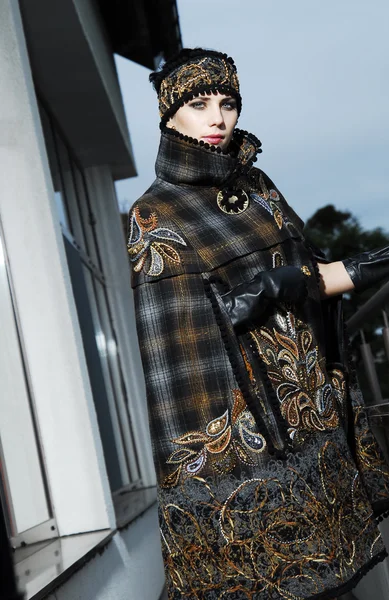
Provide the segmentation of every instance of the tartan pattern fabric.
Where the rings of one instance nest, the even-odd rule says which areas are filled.
[[[230,178],[237,164],[216,153],[166,135],[157,162],[158,179],[132,209],[130,218],[144,219],[144,234],[129,243],[130,256],[144,257],[133,277],[138,334],[145,375],[152,442],[159,489],[159,516],[169,600],[217,600],[314,599],[337,597],[353,587],[367,570],[387,555],[373,516],[389,509],[389,470],[371,432],[356,381],[348,379],[348,364],[327,372],[325,327],[312,253],[303,236],[302,223],[264,172],[253,168],[244,176],[238,169],[234,184],[244,189],[250,198],[249,208],[240,214],[224,214],[215,201],[225,176]],[[302,267],[307,275],[308,299],[300,307],[277,306],[247,333],[238,335],[233,329],[220,294],[262,270],[285,264]],[[178,254],[156,245],[152,233],[157,231]],[[163,258],[163,268],[156,276],[151,266],[157,251]],[[262,416],[259,422],[250,409],[254,402]],[[196,171],[195,164],[209,161],[207,168]],[[217,176],[212,186],[208,178],[213,167]],[[177,235],[186,244],[174,244]]]
[[[201,278],[184,274],[176,277],[163,279],[157,284],[146,284],[145,288],[137,288],[135,294],[139,336],[147,389],[153,391],[149,398],[151,402],[149,408],[152,415],[151,423],[152,439],[156,448],[157,470],[160,482],[170,470],[166,462],[173,449],[171,440],[179,436],[185,428],[195,430],[199,428],[204,420],[208,421],[225,411],[226,400],[232,395],[231,391],[236,385],[224,351],[223,344],[208,301],[204,294],[204,286]],[[167,302],[161,301],[161,297],[171,300]],[[218,372],[224,376],[215,377]],[[177,406],[178,396],[181,402]],[[192,403],[195,396],[197,403]]]
[[[253,135],[239,129],[235,130],[231,144],[234,149],[232,153],[222,152],[220,148],[199,142],[198,144],[190,143],[186,144],[185,152],[182,151],[182,135],[171,129],[165,127],[161,136],[160,144],[156,166],[156,174],[158,179],[180,185],[222,186],[226,184],[226,181],[234,177],[247,165],[256,160],[257,153],[261,152],[261,142]],[[211,154],[212,161],[208,160]]]

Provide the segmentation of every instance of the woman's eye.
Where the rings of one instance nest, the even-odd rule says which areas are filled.
[[[237,108],[236,104],[237,103],[228,101],[224,103],[223,103],[222,107],[228,110],[233,110]]]
[[[205,104],[205,103],[201,101],[198,101],[191,104],[189,105],[192,107],[196,109],[200,109],[204,108]]]

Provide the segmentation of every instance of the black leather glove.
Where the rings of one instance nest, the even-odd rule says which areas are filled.
[[[360,292],[379,282],[384,279],[389,277],[389,246],[384,248],[362,253],[354,257],[346,259],[342,261],[354,285],[357,292]]]
[[[306,298],[307,292],[306,277],[299,268],[292,266],[284,266],[258,273],[253,279],[248,282],[243,282],[225,294],[221,296],[234,327],[245,326],[254,321],[266,310],[270,303],[276,301],[294,304],[302,302]]]

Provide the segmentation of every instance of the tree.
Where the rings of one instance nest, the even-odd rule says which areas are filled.
[[[379,227],[369,231],[363,230],[356,217],[348,211],[344,212],[337,210],[334,206],[330,204],[316,211],[306,223],[305,230],[307,236],[311,241],[325,252],[328,259],[333,261],[340,260],[348,256],[352,256],[361,252],[384,246],[389,243],[389,234]]]

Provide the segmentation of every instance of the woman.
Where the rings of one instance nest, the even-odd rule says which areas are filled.
[[[253,135],[235,128],[242,105],[234,60],[218,52],[196,49],[185,50],[150,77],[158,94],[162,132],[154,183],[132,208],[129,221],[128,249],[132,265],[138,332],[146,382],[153,449],[158,482],[161,537],[170,600],[246,600],[335,598],[352,588],[367,571],[387,555],[374,519],[389,509],[389,470],[370,431],[357,381],[345,355],[336,294],[361,288],[389,275],[389,250],[367,254],[329,265],[304,239],[303,224],[266,174],[252,166],[261,144]]]

